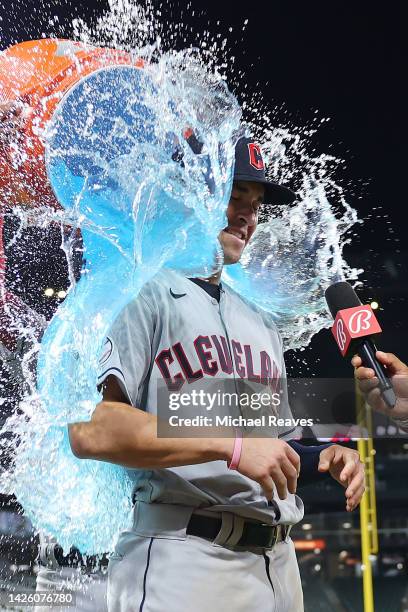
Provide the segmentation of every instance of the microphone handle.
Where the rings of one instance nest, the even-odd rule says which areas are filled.
[[[373,369],[379,381],[379,387],[384,400],[388,407],[393,408],[396,402],[396,397],[391,383],[387,375],[387,371],[382,364],[377,361],[376,354],[377,348],[372,340],[368,338],[361,344],[358,350],[358,353],[362,360],[364,366]]]

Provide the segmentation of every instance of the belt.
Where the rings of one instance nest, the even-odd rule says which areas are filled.
[[[63,550],[61,546],[57,544],[50,543],[41,545],[38,557],[40,564],[51,569],[56,569],[59,567],[72,567],[80,568],[84,571],[89,572],[107,569],[108,561],[108,554],[98,555],[82,555],[76,547],[72,547],[67,555],[63,555]]]
[[[258,547],[268,549],[273,548],[276,543],[284,541],[288,536],[292,526],[279,524],[274,526],[249,521],[245,521],[243,527],[241,536],[234,546],[247,547]],[[222,520],[218,518],[195,514],[193,514],[188,524],[186,533],[204,538],[210,540],[215,540],[222,526]]]

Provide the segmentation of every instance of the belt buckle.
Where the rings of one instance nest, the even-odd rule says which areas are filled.
[[[275,525],[277,526],[272,526],[270,541],[269,540],[267,548],[272,550],[276,544],[279,536],[279,525]]]
[[[56,543],[42,543],[40,545],[38,558],[40,565],[47,568],[51,570],[59,570],[60,566],[55,556],[55,549]]]

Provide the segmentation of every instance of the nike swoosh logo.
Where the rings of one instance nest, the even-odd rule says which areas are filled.
[[[181,298],[187,295],[186,293],[181,294],[177,294],[173,292],[171,288],[170,289],[170,293],[172,297],[176,299]]]

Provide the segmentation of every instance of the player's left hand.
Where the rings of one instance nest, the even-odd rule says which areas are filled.
[[[335,444],[322,450],[320,454],[320,459],[318,468],[320,472],[329,472],[334,479],[346,488],[345,497],[346,495],[346,509],[349,513],[354,510],[360,502],[365,490],[365,473],[364,466],[360,459],[358,451]]]

